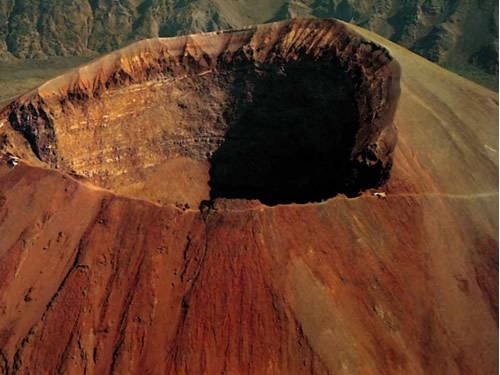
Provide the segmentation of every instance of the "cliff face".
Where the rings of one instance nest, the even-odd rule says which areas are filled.
[[[382,38],[335,21],[296,20],[231,32],[140,42],[55,79],[16,100],[0,115],[0,281],[0,374],[138,373],[143,374],[253,373],[258,374],[481,374],[498,372],[498,157],[498,96],[444,70]],[[275,174],[296,173],[278,190],[267,168],[271,162]],[[324,192],[323,182],[329,182],[326,196],[289,197],[288,192]],[[399,103],[399,64],[403,70]],[[318,184],[303,186],[302,176]],[[12,154],[22,157],[18,165]],[[373,196],[383,190],[386,197]]]
[[[178,0],[128,1],[97,0],[93,1],[41,0],[1,0],[0,5],[0,53],[25,58],[59,55],[80,54],[90,51],[104,52],[112,50],[138,39],[242,27],[248,25],[299,16],[333,17],[355,23],[386,37],[436,62],[461,64],[471,63],[492,73],[498,73],[498,4],[493,0],[415,0],[407,1],[395,0],[373,1],[308,0],[298,1],[277,0],[269,1],[255,0],[240,2],[219,0],[215,1],[199,0],[187,2]]]

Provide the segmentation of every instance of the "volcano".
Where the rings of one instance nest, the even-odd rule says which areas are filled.
[[[481,374],[498,372],[498,95],[457,76],[369,32],[334,20],[298,19],[237,30],[140,41],[51,80],[7,105],[0,113],[0,349],[0,374],[242,374]]]

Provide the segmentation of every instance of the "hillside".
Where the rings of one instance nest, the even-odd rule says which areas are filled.
[[[498,95],[458,76],[369,31],[332,20],[303,19],[248,28],[244,30],[138,42],[49,81],[12,102],[0,115],[0,281],[0,374],[136,373],[145,374],[251,373],[256,374],[486,374],[498,373]]]
[[[352,22],[386,37],[410,49],[435,62],[462,66],[471,64],[491,74],[498,74],[498,3],[493,0],[375,0],[356,1],[340,0],[230,0],[197,0],[193,1],[175,0],[87,0],[83,1],[65,0],[0,0],[0,57],[41,58],[48,56],[81,55],[91,51],[100,53],[109,51],[139,39],[243,27],[248,25],[299,16],[332,17]]]

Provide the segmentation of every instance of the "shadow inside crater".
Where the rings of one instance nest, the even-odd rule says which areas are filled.
[[[277,64],[234,70],[230,73],[231,97],[223,115],[228,127],[224,141],[211,157],[210,182],[211,198],[256,199],[267,205],[316,202],[331,198],[339,193],[356,194],[356,188],[351,183],[352,165],[350,158],[360,120],[355,97],[355,83],[340,66],[315,62],[298,61],[285,64]]]

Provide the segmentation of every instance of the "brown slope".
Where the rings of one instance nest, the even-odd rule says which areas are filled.
[[[429,64],[425,60],[401,47],[384,39],[369,31],[350,26],[368,38],[387,47],[395,58],[403,67],[401,86],[402,98],[399,103],[395,118],[396,125],[399,130],[398,141],[400,145],[396,150],[395,161],[395,169],[392,175],[392,181],[397,180],[412,181],[413,189],[417,191],[457,194],[498,193],[498,126],[498,95],[480,86],[447,71],[434,64]]]
[[[497,128],[498,97],[381,39],[403,66],[402,93],[395,119],[399,138],[386,199],[378,199],[366,193],[355,199],[338,197],[323,203],[267,207],[255,202],[220,200],[205,210],[182,210],[117,196],[49,169],[31,165],[28,146],[24,162],[14,168],[1,164],[0,252],[2,272],[0,326],[0,369],[5,373],[285,373],[480,374],[497,372],[498,349],[497,290],[498,265]],[[22,139],[5,125],[1,131],[8,131],[13,151],[20,151]],[[376,40],[376,36],[357,30]]]

